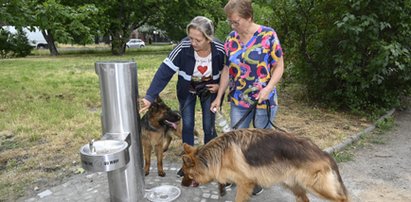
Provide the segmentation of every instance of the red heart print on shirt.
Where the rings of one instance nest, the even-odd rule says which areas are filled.
[[[208,67],[209,66],[198,66],[197,68],[200,73],[203,74],[207,71]]]

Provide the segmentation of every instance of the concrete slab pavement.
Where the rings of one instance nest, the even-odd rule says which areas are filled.
[[[86,173],[72,177],[66,182],[62,184],[43,191],[34,197],[29,198],[19,199],[20,202],[50,202],[54,201],[81,202],[99,202],[110,201],[109,191],[107,177],[107,173],[87,173]],[[152,167],[150,175],[146,176],[145,181],[146,190],[161,185],[173,185],[179,187],[181,191],[181,195],[174,201],[181,202],[232,202],[235,198],[235,192],[236,186],[227,189],[227,195],[223,197],[219,197],[218,184],[214,182],[194,188],[195,187],[184,187],[180,185],[181,179],[177,177],[176,173],[182,164],[167,164],[163,167],[166,173],[165,177],[158,177],[156,167]],[[279,186],[274,186],[269,189],[265,189],[261,194],[252,197],[252,201],[256,202],[261,201],[295,201],[294,196],[288,191]],[[319,202],[324,201],[310,195],[310,199],[315,202]],[[144,202],[148,202],[149,200],[145,198]]]

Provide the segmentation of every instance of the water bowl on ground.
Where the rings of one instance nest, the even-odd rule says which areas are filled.
[[[162,186],[158,186],[151,189],[146,190],[146,197],[149,201],[156,202],[169,202],[173,201],[179,197],[181,193],[180,189],[178,187],[170,185],[160,185]]]

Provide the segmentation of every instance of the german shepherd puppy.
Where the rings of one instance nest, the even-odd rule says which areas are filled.
[[[151,159],[152,148],[154,148],[156,154],[157,160],[158,175],[162,177],[166,175],[163,169],[163,152],[167,151],[168,148],[172,139],[171,134],[175,133],[174,134],[180,138],[181,138],[182,134],[181,130],[181,117],[179,113],[170,109],[162,100],[158,97],[151,105],[147,112],[145,113],[140,122],[141,126],[142,140],[145,165],[144,167],[145,175],[149,174]]]
[[[182,183],[185,186],[190,185],[192,180],[202,184],[208,183],[214,179],[221,184],[234,183],[237,185],[237,189],[235,201],[240,202],[248,201],[255,185],[259,185],[265,187],[269,187],[275,184],[280,183],[293,192],[298,202],[307,202],[309,200],[305,193],[308,191],[328,200],[335,201],[348,201],[347,191],[342,181],[336,162],[328,153],[324,152],[310,140],[282,132],[271,129],[238,129],[224,134],[212,140],[205,145],[197,148],[184,144],[185,155],[182,156],[183,162],[183,170],[185,174]]]

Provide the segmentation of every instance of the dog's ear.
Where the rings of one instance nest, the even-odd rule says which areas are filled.
[[[159,102],[158,104],[157,100],[158,99],[154,100],[151,104],[150,108],[155,109],[153,110],[158,110],[159,106]]]
[[[193,159],[188,155],[186,154],[182,156],[182,158],[184,165],[188,167],[192,167],[194,166],[194,162]]]
[[[163,103],[162,98],[161,100],[160,96],[157,96],[156,100],[155,98],[155,102],[159,103]]]
[[[194,149],[194,147],[186,143],[184,143],[183,146],[185,154],[187,154],[191,153]]]

